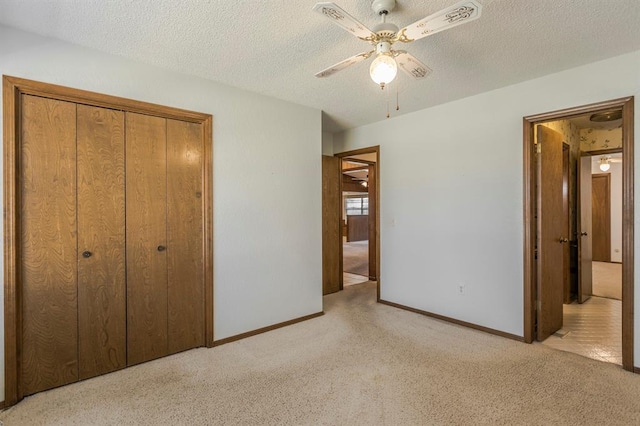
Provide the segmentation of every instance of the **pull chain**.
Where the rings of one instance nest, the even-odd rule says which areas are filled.
[[[387,113],[386,117],[389,118],[390,118],[390,109],[389,92],[390,92],[388,89],[386,94],[387,100]]]

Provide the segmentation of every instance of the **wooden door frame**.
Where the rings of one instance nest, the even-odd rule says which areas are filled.
[[[19,244],[20,236],[19,173],[21,123],[20,96],[26,94],[99,107],[156,116],[201,124],[203,128],[203,235],[204,276],[205,296],[205,345],[212,348],[214,339],[213,332],[213,207],[212,187],[213,182],[212,165],[212,115],[138,101],[9,76],[3,75],[3,103],[4,197],[4,295],[5,395],[4,406],[14,405],[22,398],[19,380],[21,344],[22,306],[19,267],[21,261]]]
[[[537,124],[615,109],[622,109],[623,125],[623,165],[622,184],[623,188],[622,285],[622,349],[623,369],[634,372],[634,246],[634,145],[634,96],[529,116],[523,117],[523,187],[524,221],[524,295],[524,341],[531,344],[535,337],[535,319],[536,287],[535,258],[536,228],[535,207],[537,198],[536,187],[534,131]]]
[[[376,261],[376,274],[377,282],[376,299],[378,303],[380,300],[380,284],[381,280],[380,273],[380,192],[380,145],[348,151],[334,154],[334,157],[338,157],[342,160],[351,156],[356,155],[375,153],[376,157],[375,168],[375,211],[376,215],[375,222],[375,231],[376,251],[375,255]],[[343,254],[342,235],[340,235],[340,270],[341,278],[344,272],[343,267]],[[342,179],[340,179],[340,192],[342,196]],[[369,164],[370,162],[362,160],[356,160]],[[340,289],[343,289],[342,278]]]

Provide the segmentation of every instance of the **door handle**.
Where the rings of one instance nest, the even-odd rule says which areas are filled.
[[[161,252],[166,250],[166,247],[162,245],[159,245],[157,248],[158,251]]]
[[[562,244],[563,243],[567,243],[568,241],[568,239],[566,238],[560,237],[558,240],[558,242]]]
[[[92,252],[88,251],[84,251],[82,254],[82,255],[84,258],[88,258],[92,256]]]
[[[588,235],[588,233],[586,232],[581,232],[580,236],[581,235],[583,237]]]

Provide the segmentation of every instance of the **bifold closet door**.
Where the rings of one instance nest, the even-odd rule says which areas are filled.
[[[134,113],[126,113],[126,235],[127,257],[127,351],[128,366],[167,355],[167,294],[166,211],[167,207],[166,192],[167,181],[166,170],[166,119]]]
[[[21,394],[27,395],[76,381],[78,377],[77,252],[76,225],[76,104],[28,95],[21,95],[21,122],[22,126],[19,164],[20,236],[20,268],[19,275],[22,285],[22,348],[20,368],[21,374]]]
[[[78,247],[77,265],[78,271],[78,288],[79,378],[84,379],[126,367],[126,288],[125,263],[124,112],[78,104],[77,109],[77,189]]]
[[[205,315],[204,298],[203,243],[203,202],[202,169],[203,141],[202,128],[200,124],[174,120],[167,120],[167,231],[168,248],[167,253],[168,269],[168,352],[173,353],[205,345],[204,320]]]

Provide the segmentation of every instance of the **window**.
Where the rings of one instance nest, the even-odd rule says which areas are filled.
[[[368,215],[368,196],[361,197],[358,196],[346,198],[346,215]]]

